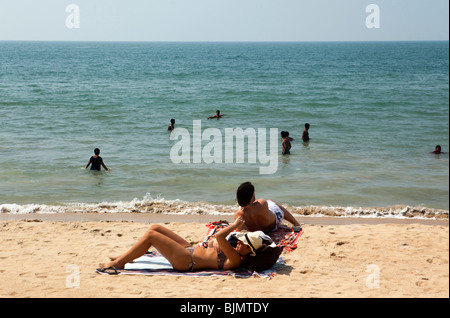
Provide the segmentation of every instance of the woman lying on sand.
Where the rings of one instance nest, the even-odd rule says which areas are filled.
[[[207,246],[193,246],[185,240],[170,230],[160,225],[152,225],[142,238],[130,248],[127,252],[105,264],[100,264],[101,268],[96,270],[101,272],[114,273],[118,269],[123,269],[126,263],[130,262],[146,253],[151,246],[155,247],[171,264],[175,270],[182,271],[191,271],[209,269],[235,269],[241,266],[248,254],[254,255],[256,250],[260,248],[263,242],[259,234],[250,232],[245,235],[238,236],[238,243],[235,248],[226,239],[227,235],[243,226],[245,222],[239,216],[234,223],[218,232],[214,243]]]

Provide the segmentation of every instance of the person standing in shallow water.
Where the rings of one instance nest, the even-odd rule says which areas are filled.
[[[168,127],[168,131],[171,131],[175,129],[174,124],[175,126],[175,119],[171,119],[170,121],[170,125]]]
[[[109,170],[104,163],[102,158],[99,156],[100,152],[99,148],[95,148],[94,151],[94,156],[91,157],[88,163],[85,168],[86,169],[91,165],[90,171],[100,171],[101,169],[101,165],[106,171],[110,171]]]
[[[285,155],[289,155],[290,153],[291,145],[290,141],[293,140],[293,139],[289,137],[289,133],[285,131],[283,131],[281,132],[282,144],[282,154]]]

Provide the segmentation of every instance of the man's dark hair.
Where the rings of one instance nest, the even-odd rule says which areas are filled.
[[[255,189],[251,182],[246,182],[244,183],[243,183],[238,187],[236,195],[238,203],[241,207],[245,206],[249,203],[253,196]]]

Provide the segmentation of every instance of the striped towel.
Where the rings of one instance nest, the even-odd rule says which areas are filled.
[[[275,231],[268,234],[277,245],[278,246],[283,247],[285,251],[291,252],[297,248],[297,244],[300,238],[303,233],[303,229],[300,229],[300,231],[295,232],[294,228],[282,225]],[[206,225],[208,228],[207,235],[204,242],[198,245],[207,244],[208,240],[212,237],[221,229],[229,225],[227,221],[217,221]]]
[[[293,228],[285,226],[281,226],[280,228],[273,232],[269,233],[269,235],[277,245],[278,246],[283,247],[285,251],[289,251],[290,252],[297,248],[297,244],[300,238],[303,233],[303,229],[300,229],[300,230],[296,232]]]
[[[280,257],[276,264],[271,269],[260,272],[251,272],[249,269],[241,268],[234,270],[208,270],[189,272],[174,270],[170,262],[159,253],[155,251],[152,251],[136,259],[132,262],[125,265],[125,269],[121,270],[117,270],[118,274],[135,275],[160,275],[183,276],[197,277],[216,276],[233,276],[237,278],[241,278],[258,277],[270,279],[276,275],[276,271],[283,267],[285,263],[284,259]]]

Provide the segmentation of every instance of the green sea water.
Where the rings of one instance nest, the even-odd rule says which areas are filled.
[[[253,181],[258,197],[272,198],[281,203],[297,206],[318,206],[381,207],[396,205],[422,206],[449,210],[449,154],[432,155],[435,145],[440,144],[444,152],[449,152],[449,42],[290,43],[214,43],[0,42],[0,205],[65,205],[140,200],[146,197],[235,205],[235,192],[240,182]],[[194,121],[201,121],[201,133],[210,128],[225,136],[226,129],[267,129],[267,139],[271,128],[288,131],[293,139],[290,156],[281,156],[281,137],[277,136],[276,172],[269,174],[260,174],[261,161],[249,162],[247,145],[243,163],[225,163],[224,153],[222,163],[193,162],[196,150],[192,144],[189,163],[175,163],[169,154],[179,140],[172,140],[167,129],[171,118],[176,119],[176,128],[183,128],[193,136]],[[93,173],[83,168],[97,146],[110,172]],[[310,123],[310,143],[303,143],[300,138],[306,122]],[[222,119],[207,119],[218,109],[225,115]],[[199,149],[203,149],[211,140],[202,140]]]

